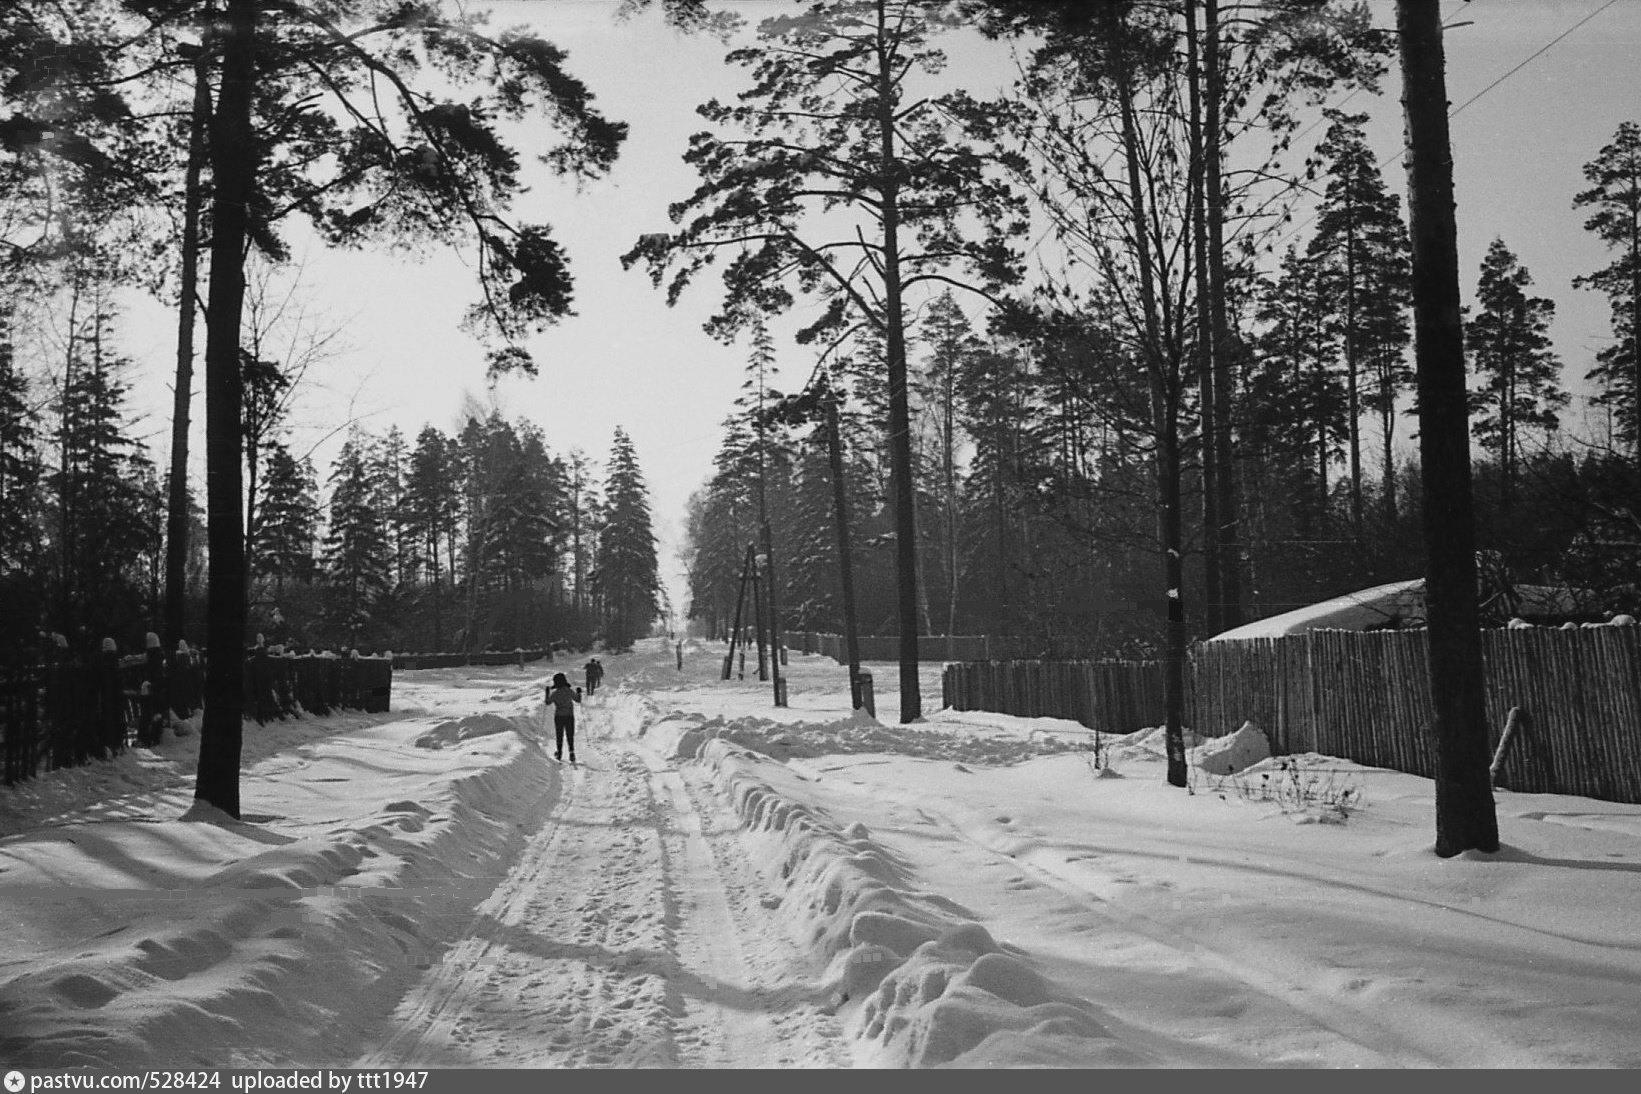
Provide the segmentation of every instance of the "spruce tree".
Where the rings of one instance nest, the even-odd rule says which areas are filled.
[[[242,429],[243,433],[246,500],[245,509],[245,549],[248,569],[253,578],[258,572],[264,521],[264,501],[267,450],[275,441],[286,411],[290,381],[276,362],[260,358],[249,352],[241,352],[242,398]]]
[[[625,430],[616,428],[605,480],[606,507],[600,537],[595,583],[602,603],[605,647],[617,650],[628,649],[637,638],[646,636],[659,614],[661,587],[655,538],[652,527],[648,491],[634,448]]]
[[[314,576],[318,520],[317,481],[311,461],[295,459],[284,442],[275,441],[268,448],[264,483],[261,528],[255,562],[254,576],[274,581],[276,598],[283,592],[286,581],[311,581]]]
[[[456,542],[460,524],[461,493],[454,443],[436,428],[427,425],[420,432],[410,458],[410,465],[405,487],[405,504],[410,525],[420,543],[419,555],[424,565],[424,579],[432,585],[434,649],[442,649],[444,641],[443,601],[445,588],[455,580]]]
[[[32,571],[38,560],[40,548],[40,485],[39,418],[31,403],[28,384],[20,368],[14,343],[13,310],[9,301],[0,301],[0,576],[15,571]]]
[[[388,530],[394,585],[401,586],[408,582],[417,568],[420,544],[410,525],[407,514],[407,479],[409,456],[408,447],[402,432],[395,424],[390,427],[375,450],[374,470]]]
[[[113,315],[108,302],[108,287],[94,280],[94,272],[76,272],[70,290],[67,368],[59,396],[55,445],[58,461],[48,480],[53,518],[49,523],[56,572],[54,581],[59,628],[65,632],[85,628],[85,638],[122,637],[129,641],[143,619],[142,558],[152,545],[148,491],[152,489],[152,462],[130,436],[126,416],[127,387],[122,378],[132,365],[113,346]]]
[[[685,538],[689,600],[688,617],[698,622],[713,639],[728,639],[732,627],[743,567],[747,531],[744,525],[750,511],[730,493],[720,488],[717,479],[691,495],[687,504]]]
[[[345,442],[332,469],[328,528],[325,539],[324,558],[331,596],[328,607],[331,623],[350,645],[356,644],[371,622],[373,608],[391,587],[391,555],[388,532],[371,463],[368,438],[356,430]]]
[[[829,469],[827,443],[822,424],[800,449],[789,506],[784,510],[785,542],[788,546],[782,557],[783,595],[782,604],[786,623],[792,630],[841,633],[843,629],[842,599],[838,560],[838,544],[835,529],[834,494]]]

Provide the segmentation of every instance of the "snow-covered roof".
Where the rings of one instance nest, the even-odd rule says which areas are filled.
[[[1426,613],[1423,578],[1378,585],[1242,625],[1208,638],[1209,643],[1284,636],[1325,629],[1361,631],[1424,625]],[[1594,595],[1580,590],[1552,586],[1519,584],[1510,587],[1510,612],[1530,619],[1561,618],[1588,610]]]
[[[1425,612],[1423,578],[1384,584],[1342,595],[1331,599],[1242,625],[1209,638],[1210,642],[1232,641],[1285,636],[1323,629],[1368,630],[1385,628],[1423,620]]]

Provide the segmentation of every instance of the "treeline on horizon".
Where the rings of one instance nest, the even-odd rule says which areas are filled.
[[[455,436],[426,425],[411,442],[395,426],[379,436],[353,426],[328,469],[291,453],[288,413],[294,380],[279,364],[246,354],[245,549],[250,576],[248,627],[270,644],[331,649],[446,651],[627,645],[650,632],[663,608],[647,489],[631,440],[618,428],[602,475],[580,451],[555,455],[539,425],[473,413]],[[14,310],[0,316],[0,429],[5,505],[0,510],[0,647],[10,655],[34,650],[41,635],[61,634],[83,656],[111,637],[122,652],[140,652],[146,632],[161,630],[166,500],[157,470],[128,407],[130,360],[120,353],[111,284],[75,278],[60,293],[52,339],[23,329]],[[184,639],[201,646],[205,611],[205,538],[202,515],[192,506]],[[21,346],[62,355],[56,361],[34,359]]]
[[[1091,370],[1101,346],[1095,332],[1061,331],[1045,339],[980,333],[947,293],[931,306],[912,360],[919,545],[919,634],[1024,635],[1047,657],[1157,657],[1155,473],[1142,429],[1123,426],[1078,378],[1122,376],[1115,360]],[[1394,462],[1392,475],[1348,473],[1345,378],[1324,360],[1302,373],[1321,418],[1250,406],[1237,431],[1236,474],[1244,509],[1238,551],[1246,582],[1245,619],[1261,618],[1369,586],[1419,577],[1424,563],[1417,457]],[[761,553],[759,490],[764,489],[783,630],[842,633],[836,514],[825,424],[811,403],[784,393],[772,355],[753,354],[746,394],[728,419],[712,479],[690,499],[686,527],[690,615],[699,633],[727,637],[741,593],[748,544]],[[1474,479],[1486,625],[1502,626],[1520,612],[1512,587],[1530,583],[1572,589],[1583,617],[1641,610],[1641,549],[1632,508],[1641,492],[1641,474],[1629,453],[1556,431],[1542,416],[1531,428],[1517,421],[1514,459],[1501,459],[1487,418],[1478,415]],[[893,530],[881,420],[884,396],[879,370],[869,358],[842,357],[829,372],[828,388],[839,407],[858,625],[862,634],[895,635]],[[1209,637],[1198,506],[1187,521],[1189,622],[1193,638]],[[1272,352],[1244,380],[1269,392],[1287,364]],[[1201,498],[1200,468],[1185,472],[1185,491]],[[1540,409],[1563,405],[1548,388]]]

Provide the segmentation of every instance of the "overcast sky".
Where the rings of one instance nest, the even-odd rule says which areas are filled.
[[[577,448],[601,462],[618,424],[631,434],[649,482],[666,573],[674,575],[685,500],[705,479],[749,352],[745,345],[722,347],[700,330],[718,299],[715,279],[704,279],[672,310],[640,270],[622,271],[617,258],[643,232],[667,230],[666,206],[690,193],[697,180],[680,158],[689,134],[702,127],[694,106],[742,87],[743,70],[723,67],[721,44],[677,34],[651,15],[620,25],[613,18],[617,0],[514,0],[491,5],[501,25],[528,21],[570,54],[569,68],[589,85],[605,115],[630,123],[631,133],[612,176],[578,193],[549,182],[528,195],[521,217],[551,223],[572,258],[577,314],[532,342],[541,375],[486,388],[482,347],[456,328],[473,295],[466,255],[444,252],[412,257],[308,252],[302,280],[313,310],[341,329],[345,348],[314,381],[303,437],[310,443],[353,415],[377,434],[396,424],[411,438],[427,423],[455,433],[467,398],[540,423],[557,453]],[[1570,203],[1584,183],[1581,172],[1624,120],[1641,120],[1641,0],[1451,0],[1443,5],[1447,36],[1462,271],[1467,298],[1489,240],[1499,235],[1533,274],[1538,292],[1557,301],[1556,341],[1573,387],[1610,336],[1606,301],[1570,281],[1610,261]],[[1341,106],[1375,116],[1370,132],[1392,189],[1404,190],[1399,76],[1393,69],[1381,96],[1339,96]],[[132,352],[142,364],[144,398],[163,406],[174,352],[172,329],[134,316]],[[1006,47],[970,45],[957,50],[956,68],[978,95],[1004,88],[1014,69]],[[795,388],[814,364],[808,349],[782,344],[782,380]],[[783,0],[757,0],[732,5],[751,17],[786,5]],[[1374,0],[1377,22],[1393,25],[1391,0]],[[156,409],[149,432],[162,433],[163,417]],[[322,471],[333,450],[318,451]],[[1295,242],[1309,238],[1301,220]]]

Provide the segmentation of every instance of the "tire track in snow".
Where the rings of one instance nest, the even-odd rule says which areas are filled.
[[[455,1066],[672,1066],[674,1059],[663,984],[652,977],[629,975],[626,970],[643,953],[660,951],[662,914],[656,887],[641,880],[658,872],[660,855],[642,766],[603,750],[580,769],[542,759],[549,779],[542,792],[553,797],[546,819],[530,837],[499,886],[475,911],[471,927],[401,1002],[393,1016],[391,1033],[356,1065],[360,1067]],[[588,711],[589,731],[598,715]]]
[[[557,795],[541,824],[532,832],[517,861],[490,895],[475,910],[471,926],[441,957],[438,964],[402,999],[393,1016],[393,1031],[377,1047],[363,1055],[353,1066],[360,1068],[404,1067],[438,1060],[438,1047],[451,1044],[455,1025],[483,989],[491,956],[497,947],[497,927],[517,917],[517,912],[543,877],[563,821],[574,804],[576,784],[559,776],[543,792]]]
[[[676,913],[670,918],[679,968],[690,971],[674,1017],[681,1067],[734,1068],[848,1066],[849,1058],[837,1020],[821,1011],[819,979],[805,980],[806,954],[793,944],[760,899],[767,891],[739,840],[739,819],[705,787],[692,787],[683,773],[640,744],[654,793],[663,810],[668,883]]]
[[[838,1022],[820,1012],[818,978],[800,978],[810,955],[793,944],[759,896],[766,891],[740,840],[738,819],[705,789],[693,793],[684,774],[629,735],[612,732],[613,711],[589,708],[580,768],[551,766],[550,807],[503,880],[475,912],[470,928],[398,1005],[388,1034],[355,1067],[710,1067],[849,1066]]]

